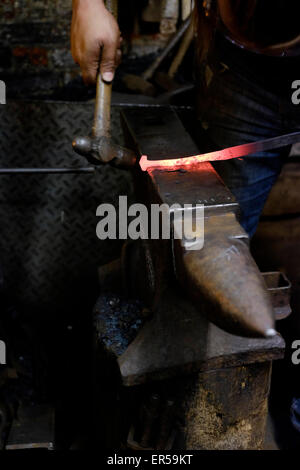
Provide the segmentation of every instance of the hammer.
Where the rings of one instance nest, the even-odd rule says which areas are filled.
[[[95,106],[94,119],[91,137],[75,137],[72,143],[74,151],[81,155],[86,157],[90,162],[95,164],[104,163],[109,163],[113,166],[120,168],[129,168],[135,165],[136,159],[136,154],[132,151],[116,144],[112,141],[110,131],[111,109],[111,102],[112,84],[103,81],[99,68],[97,73]],[[117,19],[118,4],[118,0],[106,0],[106,7]]]

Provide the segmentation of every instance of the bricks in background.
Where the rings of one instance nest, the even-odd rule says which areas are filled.
[[[40,95],[51,93],[55,88],[63,86],[79,74],[79,68],[73,62],[70,51],[71,0],[2,0],[0,4],[0,78],[4,78],[8,86],[8,92],[13,91],[13,95],[17,93],[16,83],[20,80],[20,95],[22,84],[26,82],[26,93]],[[48,78],[45,83],[45,73]]]

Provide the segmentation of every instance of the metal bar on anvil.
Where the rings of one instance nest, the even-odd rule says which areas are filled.
[[[300,131],[278,136],[271,138],[230,147],[220,150],[210,152],[196,155],[182,156],[176,159],[165,158],[161,160],[154,160],[148,159],[147,155],[142,155],[140,162],[140,166],[143,171],[147,171],[150,167],[161,168],[168,168],[170,169],[179,167],[183,168],[209,161],[221,161],[244,157],[255,153],[284,147],[299,142],[300,138]]]
[[[172,255],[173,269],[181,286],[198,307],[205,301],[208,305],[206,312],[211,321],[228,332],[243,336],[254,337],[270,337],[275,336],[273,307],[263,279],[250,253],[248,246],[243,240],[248,239],[247,235],[235,218],[238,206],[232,195],[209,163],[205,162],[185,170],[169,171],[169,169],[149,169],[147,173],[140,171],[137,179],[142,181],[141,190],[145,193],[145,199],[148,204],[160,202],[170,205],[175,204],[205,204],[204,245],[200,250],[190,251],[186,239],[172,239]],[[161,159],[162,152],[167,157],[199,153],[197,148],[174,111],[165,107],[164,111],[160,109],[143,110],[135,109],[124,111],[122,115],[127,138],[140,155],[146,155],[151,159],[156,158]],[[161,250],[159,258],[163,259],[163,244],[156,244],[152,256],[157,257],[155,250]]]
[[[121,114],[124,126],[131,139],[131,144],[141,156],[146,154],[150,160],[159,160],[163,157],[176,158],[180,155],[193,155],[199,153],[199,149],[185,129],[176,112],[170,108],[157,108],[141,109],[137,108],[124,110]],[[206,214],[212,211],[215,213],[232,211],[237,214],[239,207],[233,195],[224,184],[210,163],[205,162],[198,165],[192,169],[169,171],[158,170],[154,168],[148,171],[155,184],[155,188],[161,200],[171,206],[173,203],[186,204],[204,204]]]

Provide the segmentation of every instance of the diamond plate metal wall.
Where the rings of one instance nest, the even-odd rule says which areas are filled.
[[[130,176],[128,172],[107,167],[100,167],[96,174],[64,175],[20,175],[0,176],[0,223],[1,227],[0,248],[0,260],[3,265],[6,288],[17,303],[30,308],[49,311],[70,308],[70,298],[74,304],[88,297],[97,284],[97,267],[118,255],[121,244],[117,241],[101,241],[97,239],[95,230],[97,222],[96,209],[101,202],[110,202],[117,205],[119,195],[130,192]],[[19,102],[15,101],[0,107],[0,167],[37,167],[84,166],[87,162],[74,153],[71,146],[72,136],[88,134],[93,118],[93,103],[37,102]],[[112,109],[112,132],[116,139],[121,139],[118,107]]]

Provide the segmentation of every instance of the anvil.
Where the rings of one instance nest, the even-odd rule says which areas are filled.
[[[184,240],[170,240],[171,247],[163,240],[150,240],[150,257],[147,262],[148,266],[152,266],[151,271],[156,273],[153,290],[156,299],[162,289],[164,274],[170,265],[184,296],[188,294],[200,311],[203,301],[207,302],[209,307],[205,309],[208,314],[209,320],[230,333],[250,337],[270,337],[276,335],[272,303],[262,276],[250,253],[248,246],[248,236],[238,222],[239,207],[233,196],[208,161],[185,168],[172,169],[155,167],[156,161],[167,155],[171,159],[178,158],[178,155],[199,155],[198,148],[184,128],[179,118],[171,108],[150,108],[148,109],[130,109],[123,112],[123,122],[128,138],[127,144],[134,148],[140,156],[147,155],[154,165],[145,173],[136,171],[136,185],[138,197],[148,204],[154,203],[181,204],[204,205],[204,247],[198,251],[189,251]]]

